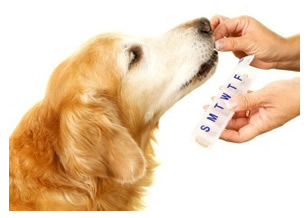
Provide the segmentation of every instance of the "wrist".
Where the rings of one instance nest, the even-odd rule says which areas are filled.
[[[280,57],[276,64],[276,69],[291,70],[296,71],[300,71],[300,35],[295,35],[287,38],[283,38],[282,41],[280,48]]]

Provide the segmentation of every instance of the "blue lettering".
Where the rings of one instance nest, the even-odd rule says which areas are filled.
[[[209,132],[210,131],[210,127],[208,126],[203,125],[199,128],[202,130],[206,132]]]
[[[214,114],[210,113],[209,112],[209,117],[208,115],[207,119],[213,122],[215,122],[217,120],[218,116]]]
[[[219,98],[224,100],[228,100],[232,97],[231,96],[223,92],[222,96]]]
[[[239,77],[241,76],[236,74],[235,73],[234,78],[240,81],[241,81],[243,80]]]
[[[227,87],[228,88],[238,89],[236,87],[231,85],[231,83],[229,83]]]
[[[224,108],[221,106],[217,104],[219,103],[216,103],[214,107],[215,109],[217,107],[223,110]]]

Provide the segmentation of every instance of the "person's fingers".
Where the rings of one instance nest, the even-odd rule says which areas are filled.
[[[235,52],[238,51],[242,52],[241,55],[250,45],[249,40],[244,37],[231,37],[227,38],[223,38],[216,41],[215,44],[216,49],[220,51],[231,51]]]
[[[247,125],[237,130],[239,131],[225,129],[222,133],[220,137],[222,139],[226,141],[238,143],[240,143],[248,141],[260,134],[258,130],[251,125]]]
[[[232,119],[245,118],[246,116],[246,111],[238,111],[236,112],[235,112],[232,118]]]
[[[229,18],[226,17],[221,15],[214,15],[216,16],[212,17],[210,21],[212,30],[213,32],[219,24],[229,19]]]
[[[220,137],[220,139],[231,142],[239,141],[237,140],[240,138],[238,134],[238,131],[234,130],[231,130],[225,129],[222,133]]]
[[[259,108],[254,108],[256,109],[249,109],[242,111],[236,111],[233,116],[232,119],[245,118],[247,118],[247,113],[249,113],[248,116],[249,117],[251,117],[255,114],[259,112]],[[248,110],[249,112],[247,112]]]
[[[277,62],[265,62],[258,59],[254,59],[251,64],[251,66],[256,67],[262,69],[269,69],[274,68],[275,65],[276,67]]]
[[[236,57],[240,59],[248,55],[244,52],[240,51],[234,51],[233,53]]]
[[[249,124],[250,125],[247,125],[239,129],[238,131],[240,138],[239,140],[242,142],[245,142],[250,140],[259,135],[260,133],[254,126]]]
[[[235,35],[240,36],[243,30],[246,25],[246,19],[241,18],[243,17],[237,17],[239,18],[228,19],[223,22],[221,22],[221,19],[215,20],[213,21],[215,25],[217,22],[218,24],[215,29],[213,34],[214,34],[216,40],[235,34]]]
[[[231,130],[238,130],[244,126],[248,125],[249,121],[249,119],[245,117],[241,117],[243,118],[231,119],[229,122],[226,127],[226,129]]]
[[[261,90],[253,92],[243,95],[234,97],[233,98],[229,100],[229,108],[234,111],[244,111],[252,109],[255,109],[261,106],[262,106],[264,100],[263,97],[262,92]]]

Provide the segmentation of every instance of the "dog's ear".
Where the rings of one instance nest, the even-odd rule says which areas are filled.
[[[132,183],[136,181],[144,175],[146,170],[146,164],[144,156],[141,150],[130,134],[127,129],[122,126],[115,106],[106,99],[99,99],[99,104],[88,104],[80,103],[74,104],[63,110],[61,115],[60,130],[60,143],[59,155],[64,168],[72,173],[83,174],[105,178],[109,178],[121,183]]]

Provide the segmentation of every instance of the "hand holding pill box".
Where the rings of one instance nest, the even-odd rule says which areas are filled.
[[[250,65],[254,57],[254,55],[251,56],[247,56],[239,60],[239,62],[234,71],[227,81],[223,86],[221,91],[216,96],[213,102],[207,110],[198,124],[194,132],[194,137],[197,142],[202,145],[206,147],[211,145],[218,139],[230,120],[235,113],[229,109],[228,105],[228,101],[233,97],[247,93],[256,75],[255,68],[252,68]]]

